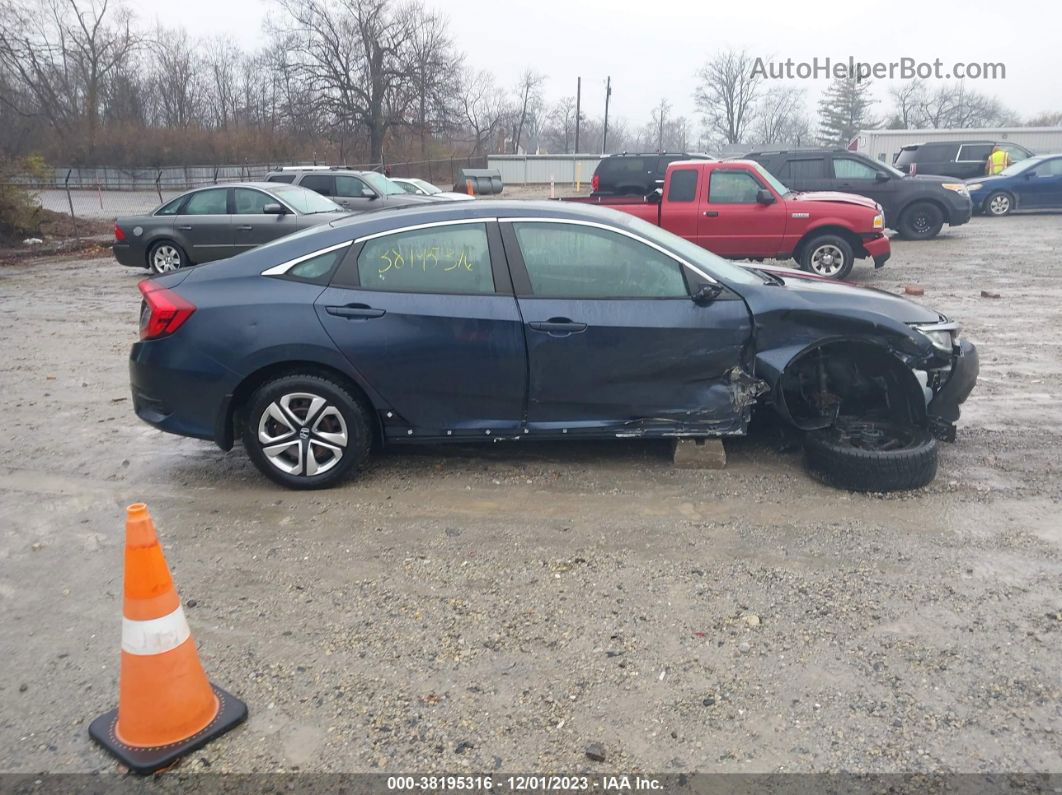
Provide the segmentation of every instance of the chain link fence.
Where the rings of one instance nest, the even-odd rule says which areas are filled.
[[[45,210],[69,217],[72,236],[77,238],[98,236],[106,225],[121,216],[148,214],[165,202],[190,189],[206,185],[239,182],[264,181],[268,173],[283,167],[319,165],[311,162],[278,163],[203,166],[182,166],[158,168],[129,168],[107,167],[50,169],[46,174],[18,178],[9,186],[27,192],[34,203]],[[362,171],[378,171],[393,177],[421,178],[448,190],[455,185],[463,168],[486,168],[487,158],[483,157],[455,157],[430,160],[335,166]]]

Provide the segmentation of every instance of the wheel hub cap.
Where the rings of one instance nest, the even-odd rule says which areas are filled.
[[[323,397],[310,393],[290,393],[269,404],[260,418],[258,426],[258,440],[268,461],[285,474],[308,477],[323,474],[336,466],[342,458],[348,443],[347,427],[341,413]]]

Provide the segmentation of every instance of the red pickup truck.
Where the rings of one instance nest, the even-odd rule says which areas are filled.
[[[858,195],[834,192],[793,193],[756,162],[739,160],[723,161],[677,161],[668,165],[662,190],[645,197],[576,197],[565,199],[601,205],[635,215],[724,257],[740,259],[795,258],[802,269],[823,276],[841,280],[849,274],[856,258],[872,257],[875,267],[881,267],[891,254],[890,243],[884,232],[882,209],[875,201]]]

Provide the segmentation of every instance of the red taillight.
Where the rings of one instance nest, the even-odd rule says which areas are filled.
[[[114,228],[114,236],[116,241],[120,242],[125,240],[125,233],[117,223],[115,223]]]
[[[592,176],[591,184],[593,193],[599,191],[600,177],[596,174]]]
[[[196,307],[173,291],[162,287],[151,280],[142,280],[138,286],[144,301],[140,321],[140,339],[145,340],[155,339],[175,333],[194,312]]]

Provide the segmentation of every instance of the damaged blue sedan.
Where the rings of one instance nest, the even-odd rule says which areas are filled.
[[[577,438],[701,438],[744,434],[754,411],[771,410],[802,436],[807,466],[842,488],[877,491],[917,488],[934,479],[938,439],[953,440],[960,406],[973,388],[978,372],[977,352],[947,317],[896,296],[787,269],[737,265],[628,214],[572,204],[500,201],[441,204],[359,215],[298,233],[226,260],[142,281],[141,338],[131,350],[130,369],[134,409],[141,419],[166,432],[210,440],[228,451],[239,438],[256,467],[280,485],[301,489],[330,487],[366,464],[371,451],[391,444]]]

